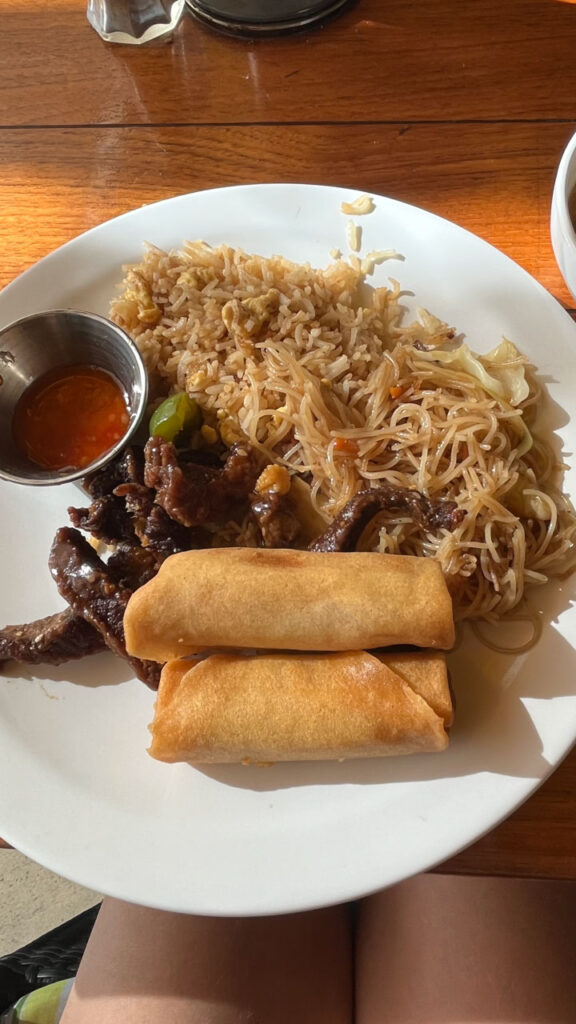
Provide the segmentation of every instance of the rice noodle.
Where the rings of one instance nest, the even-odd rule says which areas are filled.
[[[359,260],[337,261],[323,271],[290,263],[280,257],[265,259],[223,246],[213,249],[203,243],[187,243],[181,252],[166,253],[149,246],[141,264],[127,272],[121,297],[112,304],[112,317],[129,331],[141,350],[158,394],[186,388],[203,406],[206,422],[217,428],[230,418],[268,458],[309,479],[315,509],[329,522],[359,489],[385,481],[420,491],[432,499],[453,499],[467,514],[454,531],[427,532],[405,518],[381,517],[363,539],[374,549],[438,558],[453,593],[457,618],[495,618],[510,612],[522,599],[526,587],[566,573],[575,559],[576,514],[552,483],[554,460],[549,446],[534,434],[541,407],[541,389],[532,369],[511,344],[495,361],[469,353],[459,362],[446,354],[456,349],[455,330],[423,310],[416,322],[404,324],[397,281],[366,294]],[[522,400],[504,392],[513,378]]]

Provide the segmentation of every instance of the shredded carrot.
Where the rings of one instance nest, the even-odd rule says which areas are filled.
[[[390,397],[394,399],[399,397],[403,394],[406,389],[401,386],[394,386],[389,388],[389,393]]]
[[[334,443],[334,452],[341,454],[354,456],[358,455],[358,451],[359,451],[357,443],[352,439],[337,437]]]

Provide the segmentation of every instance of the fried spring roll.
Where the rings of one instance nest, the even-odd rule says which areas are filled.
[[[341,651],[369,649],[401,644],[427,648],[449,649],[455,640],[451,599],[439,564],[433,559],[372,553],[323,553],[277,549],[228,548],[193,550],[168,557],[155,578],[135,592],[129,602],[124,619],[126,643],[130,656],[162,662],[215,647],[311,651]]]
[[[449,745],[443,717],[406,681],[410,673],[409,666],[404,679],[373,655],[361,651],[326,654],[268,654],[253,656],[218,654],[192,663],[182,660],[170,661],[163,669],[152,726],[151,757],[167,762],[212,763],[266,763],[282,761],[321,760],[376,757],[442,751]],[[422,653],[423,663],[416,676],[425,672],[426,653]],[[446,700],[449,694],[445,672]]]
[[[447,728],[452,725],[454,717],[454,709],[445,656],[443,653],[434,651],[420,652],[380,652],[373,652],[378,659],[407,682],[415,692],[419,694],[442,719]]]

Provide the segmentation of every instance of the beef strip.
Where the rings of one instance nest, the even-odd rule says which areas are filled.
[[[152,548],[122,543],[117,545],[114,551],[109,557],[106,567],[113,579],[120,587],[133,591],[142,586],[155,576],[163,559]]]
[[[205,530],[200,527],[185,527],[173,520],[160,505],[154,504],[145,522],[143,533],[144,543],[162,557],[167,557],[175,553],[193,548],[211,547],[211,535]]]
[[[135,482],[119,484],[113,491],[114,496],[124,501],[126,513],[130,519],[136,536],[140,543],[144,543],[146,521],[154,505],[154,491],[143,484]]]
[[[92,498],[98,498],[112,493],[117,486],[123,483],[143,483],[144,461],[143,448],[134,446],[127,448],[115,459],[102,468],[84,478],[83,483],[85,489]]]
[[[131,593],[154,576],[165,557],[179,551],[210,546],[212,537],[202,524],[219,520],[230,514],[236,504],[244,502],[246,506],[261,468],[257,454],[246,446],[234,445],[223,466],[213,453],[178,453],[172,444],[153,437],[146,447],[146,482],[144,451],[136,447],[126,449],[119,458],[84,479],[84,485],[93,500],[89,508],[69,508],[68,513],[75,529],[63,528],[57,533],[50,555],[50,569],[62,596],[68,601],[70,609],[29,624],[7,627],[0,631],[0,662],[11,659],[32,663],[58,663],[108,648],[126,658],[122,616]],[[128,658],[139,678],[152,687],[157,687],[160,669],[156,664]],[[106,566],[78,531],[84,531],[116,547]],[[277,509],[260,510],[265,532],[271,544],[280,520]],[[158,486],[164,503],[155,495],[154,486]]]
[[[358,492],[344,507],[320,537],[310,545],[309,550],[322,552],[351,551],[355,550],[363,532],[373,518],[381,512],[407,515],[423,528],[430,530],[442,529],[453,530],[463,519],[466,513],[451,501],[432,501],[419,492],[397,487],[391,484],[383,484],[379,487]]]
[[[51,548],[49,566],[61,596],[67,601],[74,613],[81,616],[100,632],[107,646],[115,653],[128,660],[137,676],[152,688],[157,688],[160,671],[159,665],[128,656],[125,645],[123,622],[124,612],[131,594],[130,590],[117,584],[105,565],[84,537],[75,529],[64,527],[58,530]]]
[[[221,470],[219,479],[229,501],[246,501],[253,490],[263,467],[262,460],[258,452],[246,444],[238,442],[231,446],[224,464]]]
[[[107,543],[125,542],[133,548],[139,542],[144,548],[151,548],[162,557],[194,547],[208,546],[209,538],[204,531],[196,531],[171,518],[165,510],[156,503],[154,489],[137,480],[126,480],[116,484],[117,473],[108,477],[107,484],[114,484],[112,493],[99,495],[88,508],[79,509],[69,508],[68,512],[73,525]],[[212,468],[206,472],[211,476],[218,472]],[[99,490],[105,485],[102,478],[98,485]]]
[[[249,496],[253,489],[260,472],[261,467],[258,455],[248,446],[237,443],[230,450],[225,463],[220,469],[194,463],[180,458],[174,445],[157,436],[152,436],[146,444],[144,481],[147,486],[156,490],[156,501],[172,519],[186,527],[196,527],[211,523],[222,523],[244,503],[247,509]]]
[[[91,535],[107,544],[111,544],[121,541],[136,542],[136,534],[132,518],[122,497],[117,497],[114,493],[97,497],[88,508],[82,508],[68,507],[68,514],[73,526]]]
[[[149,440],[144,451],[137,448],[127,449],[123,456],[85,480],[85,485],[94,499],[90,508],[68,509],[72,525],[108,543],[126,542],[133,546],[138,540],[143,547],[149,547],[163,557],[188,549],[210,546],[212,536],[203,528],[208,524],[221,524],[233,515],[248,510],[248,500],[261,468],[259,456],[246,445],[235,444],[229,451],[225,463],[221,464],[214,452],[178,452],[173,444],[155,435]]]
[[[13,660],[30,664],[59,664],[104,650],[106,645],[100,633],[81,617],[74,614],[70,608],[24,625],[9,625],[0,630],[0,663],[9,660]]]
[[[264,547],[271,548],[285,548],[293,546],[301,531],[301,525],[287,495],[282,495],[272,491],[261,494],[253,494],[250,504],[252,514],[260,530]]]
[[[69,508],[68,513],[74,526],[109,544],[125,541],[134,544],[137,540],[137,529],[139,520],[148,514],[154,499],[153,492],[144,485],[144,449],[137,447],[130,447],[109,464],[85,478],[83,482],[85,488],[93,500],[89,508]]]
[[[180,464],[192,463],[195,465],[203,466],[218,470],[222,468],[222,459],[226,454],[226,449],[222,450],[221,454],[218,454],[218,450],[214,448],[205,448],[203,449],[186,449],[178,451]]]
[[[157,554],[165,557],[177,552],[194,548],[210,546],[210,535],[201,528],[186,527],[172,519],[162,507],[155,503],[155,494],[153,490],[142,485],[125,483],[114,489],[114,494],[122,497],[125,501],[127,513],[131,516],[133,525],[137,538],[144,547],[152,548]]]

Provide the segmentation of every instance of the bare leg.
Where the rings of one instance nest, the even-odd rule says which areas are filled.
[[[431,875],[422,875],[368,899],[361,905],[357,937],[357,1024],[574,1024],[576,1020],[576,971],[573,964],[576,945],[576,883]]]
[[[352,1024],[352,960],[349,915],[346,907],[282,917],[238,919],[201,918],[155,911],[112,900],[105,900],[86,951],[61,1024],[273,1024]]]

